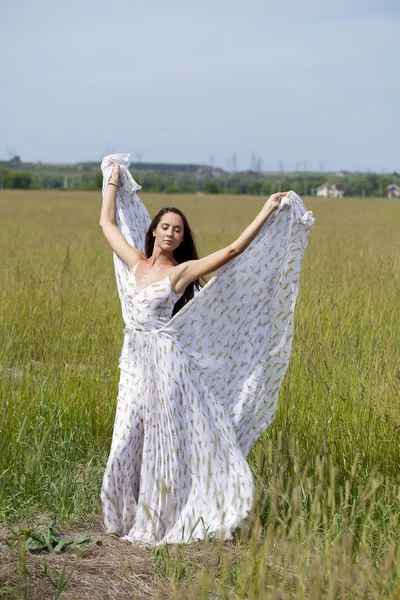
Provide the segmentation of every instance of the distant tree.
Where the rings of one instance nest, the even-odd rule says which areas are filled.
[[[32,179],[31,175],[15,171],[8,170],[5,175],[4,183],[4,187],[14,189],[28,189],[31,183],[32,183]]]
[[[94,184],[97,189],[102,189],[103,179],[103,174],[101,173],[97,173],[95,176],[94,180]]]
[[[209,180],[207,181],[206,181],[203,188],[206,193],[214,194],[218,194],[221,191],[219,186],[216,181]]]
[[[180,192],[179,188],[177,185],[173,184],[171,185],[170,185],[165,189],[165,193],[170,194],[175,194]]]
[[[8,169],[4,168],[5,167],[0,166],[0,188],[1,188],[5,187],[5,183],[7,174],[8,173]]]
[[[261,193],[262,191],[263,195],[269,195],[272,193],[271,190],[271,183],[269,180],[265,180],[262,184],[261,189]]]
[[[252,195],[260,195],[263,183],[262,181],[251,181],[248,186],[248,193]]]
[[[53,188],[58,189],[56,188],[61,188],[63,185],[63,178],[59,177],[47,176],[40,178],[39,182],[43,188],[49,189]]]
[[[21,160],[19,156],[15,155],[13,158],[8,161],[8,166],[11,168],[18,168],[21,164]]]

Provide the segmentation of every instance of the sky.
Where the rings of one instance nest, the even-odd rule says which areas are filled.
[[[252,168],[252,155],[257,157],[263,170],[355,170],[381,172],[400,171],[400,3],[396,0],[342,0],[323,2],[319,0],[203,0],[197,3],[190,0],[126,0],[10,1],[0,0],[0,48],[3,58],[0,67],[0,159],[5,160],[16,154],[24,161],[63,163],[98,161],[111,152],[130,153],[131,161],[210,164],[227,170]]]

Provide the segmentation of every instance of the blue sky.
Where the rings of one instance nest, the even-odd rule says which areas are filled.
[[[110,152],[130,153],[132,162],[140,155],[142,161],[210,163],[212,154],[215,166],[232,169],[232,155],[236,152],[238,169],[250,168],[252,153],[261,158],[263,170],[306,168],[310,170],[327,170],[400,171],[400,5],[399,1],[339,0],[328,4],[320,1],[204,0],[200,3],[185,0],[155,1],[91,0],[60,2],[43,1],[11,3],[1,0],[0,47],[3,57],[0,73],[2,83],[0,137],[0,158],[5,159],[15,151],[24,161],[64,162],[99,161]]]

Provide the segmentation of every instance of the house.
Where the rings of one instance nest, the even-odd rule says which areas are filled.
[[[220,168],[208,167],[199,167],[196,172],[196,179],[205,179],[211,177],[221,177],[225,174],[224,170]]]
[[[393,183],[387,186],[386,187],[387,193],[387,197],[390,198],[400,198],[400,186],[396,184]]]
[[[315,192],[316,196],[323,197],[329,197],[342,198],[344,195],[344,185],[332,184],[326,181],[325,183],[317,187]]]
[[[196,175],[196,179],[204,179],[210,176],[210,168],[208,167],[199,167],[197,170]]]

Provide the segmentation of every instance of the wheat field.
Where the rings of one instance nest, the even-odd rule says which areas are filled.
[[[295,316],[295,330],[290,364],[282,385],[276,419],[253,448],[249,458],[257,486],[257,497],[246,528],[240,528],[229,543],[208,542],[144,551],[108,539],[101,530],[100,486],[111,442],[119,373],[117,366],[123,338],[123,326],[110,249],[98,227],[102,193],[86,192],[0,190],[2,233],[0,241],[1,338],[0,353],[1,426],[0,447],[0,598],[261,598],[400,598],[400,558],[399,535],[400,487],[400,201],[302,198],[317,219],[305,255]],[[162,206],[177,206],[186,214],[197,238],[201,256],[233,241],[261,209],[265,197],[142,194],[151,216]],[[40,526],[53,516],[65,534],[78,531],[100,536],[104,544],[76,552],[31,554],[26,548],[24,535],[15,533],[16,523],[23,531]]]

